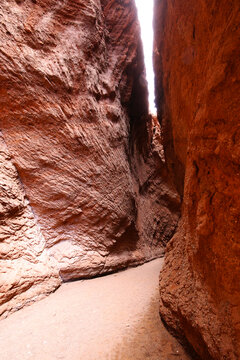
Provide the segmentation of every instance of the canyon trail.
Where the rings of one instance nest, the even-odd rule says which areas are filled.
[[[158,312],[159,303],[158,286],[158,275],[164,259],[157,259],[147,264],[118,273],[89,280],[66,283],[52,295],[14,314],[0,322],[0,338],[1,360],[53,360],[57,359],[72,360],[140,360],[144,359],[159,360],[186,360],[190,359],[179,344],[166,330],[162,324]]]

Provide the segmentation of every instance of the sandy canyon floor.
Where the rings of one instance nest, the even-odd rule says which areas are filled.
[[[57,359],[68,360],[140,360],[144,359],[159,360],[190,360],[182,347],[178,343],[165,329],[159,318],[158,309],[158,300],[159,296],[158,283],[159,272],[164,259],[159,259],[141,266],[114,274],[89,280],[66,283],[52,295],[40,301],[13,314],[8,318],[0,321],[0,360],[53,360]]]

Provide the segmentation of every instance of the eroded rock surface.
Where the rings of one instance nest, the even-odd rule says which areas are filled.
[[[240,11],[240,1],[219,1],[155,0],[155,27],[156,31],[155,64],[157,79],[158,110],[162,128],[168,168],[183,198],[182,220],[177,232],[168,246],[165,265],[160,277],[161,297],[160,312],[166,323],[180,335],[185,337],[202,359],[228,359],[235,360],[240,358],[240,264],[239,260],[240,252],[239,234],[240,203],[239,199],[240,177],[239,127],[240,59],[239,55],[240,41],[239,33]]]
[[[99,1],[57,1],[19,2],[11,1],[1,5],[2,16],[1,73],[3,87],[1,97],[1,126],[5,140],[12,155],[30,202],[36,214],[50,252],[58,262],[61,274],[65,278],[96,274],[103,270],[109,250],[134,220],[133,193],[131,176],[128,159],[128,120],[120,101],[120,82],[122,73],[127,65],[132,63],[138,44],[138,29],[131,9],[120,6],[118,20],[121,21],[121,14],[126,10],[129,17],[127,24],[132,28],[129,39],[124,38],[124,43],[119,45],[121,52],[112,53],[111,42],[111,35],[105,23],[103,10]],[[119,37],[124,29],[119,28],[118,33]],[[132,38],[132,44],[127,45]]]
[[[45,249],[45,241],[23,191],[16,169],[12,163],[11,158],[1,135],[0,138],[0,161],[1,165],[0,176],[0,275],[0,314],[5,316],[13,309],[19,309],[24,305],[27,299],[38,298],[43,295],[51,292],[59,286],[60,280],[56,265],[49,257]]]
[[[179,198],[163,176],[163,180],[159,179],[159,163],[164,170],[161,151],[156,150],[156,139],[152,138],[152,120],[148,115],[147,92],[141,42],[134,1],[94,0],[69,0],[65,1],[51,0],[8,0],[0,4],[0,76],[1,80],[0,99],[0,128],[11,158],[11,166],[16,168],[13,182],[15,187],[21,183],[21,200],[13,200],[21,205],[21,212],[26,232],[28,227],[38,229],[35,235],[28,237],[16,230],[7,240],[9,248],[14,248],[14,255],[8,248],[2,251],[3,256],[8,251],[8,263],[4,260],[1,271],[8,274],[7,264],[14,269],[13,280],[24,284],[14,287],[16,293],[24,292],[28,282],[22,272],[22,252],[12,244],[15,238],[23,248],[30,249],[40,242],[40,250],[34,250],[32,270],[30,264],[26,276],[34,280],[35,263],[39,273],[38,283],[52,277],[52,288],[60,283],[57,277],[58,270],[63,280],[92,276],[149,260],[163,253],[164,246],[175,230],[178,219]],[[41,252],[45,253],[45,263],[51,258],[55,268],[53,272],[51,262],[42,270],[37,262]],[[4,288],[4,301],[8,301],[11,291]],[[167,210],[168,197],[173,202],[172,210]],[[4,213],[13,205],[6,199]],[[3,158],[3,170],[7,160]],[[26,294],[25,300],[33,296]],[[5,213],[2,219],[7,222]],[[165,186],[160,188],[161,181]]]

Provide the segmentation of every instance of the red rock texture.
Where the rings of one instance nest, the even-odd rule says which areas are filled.
[[[170,181],[166,167],[163,148],[161,142],[161,133],[159,123],[156,117],[149,116],[148,119],[144,119],[142,128],[147,127],[147,143],[146,140],[146,134],[138,128],[133,128],[132,140],[133,142],[132,147],[131,168],[134,175],[134,187],[136,195],[137,218],[136,225],[143,247],[144,245],[150,249],[152,248],[156,250],[166,245],[173,235],[176,229],[180,213],[180,197],[177,193],[174,186]],[[149,239],[151,243],[151,247],[149,248]]]
[[[2,137],[0,135],[0,161],[1,165],[0,176],[0,315],[7,316],[12,309],[19,309],[25,304],[27,299],[35,299],[49,293],[61,284],[57,269],[54,262],[50,259],[45,248],[45,242],[30,206],[26,198],[20,181],[18,175]]]
[[[171,176],[183,197],[182,216],[177,232],[167,247],[165,265],[160,277],[160,285],[161,299],[160,312],[167,325],[187,340],[202,359],[228,359],[235,360],[240,358],[240,245],[239,241],[240,223],[240,203],[239,199],[240,177],[239,167],[240,157],[239,132],[240,59],[239,55],[240,43],[240,4],[238,0],[225,1],[155,0],[155,61],[158,114],[162,127],[167,166]]]
[[[19,236],[16,231],[6,240],[10,249],[17,240],[13,255],[3,242],[1,273],[11,277],[17,298],[22,297],[27,301],[33,294],[24,293],[28,282],[32,281],[33,285],[41,284],[44,293],[59,285],[58,271],[63,280],[92,276],[149,260],[162,254],[165,244],[172,235],[177,225],[179,198],[163,176],[164,180],[159,179],[159,163],[164,168],[160,153],[156,149],[156,140],[152,139],[152,120],[148,115],[147,93],[141,41],[135,5],[132,0],[115,1],[111,0],[63,0],[9,0],[0,3],[0,77],[1,81],[0,96],[0,128],[11,160],[3,160],[3,168],[10,163],[15,175],[8,180],[13,188],[17,188],[21,200],[13,200],[21,203],[21,212],[12,205],[11,194],[3,200],[4,211],[3,222],[7,221],[8,212],[15,213],[11,220],[21,219],[24,228]],[[26,259],[33,264],[21,265],[27,250],[39,243],[40,248]],[[1,286],[0,292],[4,302],[8,302],[11,290]],[[24,235],[28,228],[35,229],[32,235]],[[167,208],[168,197],[172,202],[172,211]],[[48,264],[42,270],[41,263]],[[158,187],[162,181],[165,187]],[[15,262],[15,256],[22,261]],[[4,253],[8,252],[7,261]]]

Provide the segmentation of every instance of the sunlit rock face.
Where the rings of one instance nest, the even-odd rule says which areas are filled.
[[[62,280],[92,276],[149,260],[163,253],[164,246],[175,230],[178,219],[179,198],[164,177],[165,167],[156,137],[152,138],[152,119],[148,115],[147,92],[140,35],[134,1],[88,0],[73,0],[61,1],[55,0],[19,1],[9,0],[0,4],[0,62],[1,94],[0,127],[3,136],[2,165],[3,176],[1,182],[3,189],[10,184],[10,191],[0,199],[2,205],[1,226],[5,235],[1,240],[1,294],[2,304],[8,302],[10,308],[35,296],[34,288],[38,285],[38,293],[48,292],[59,286],[58,272]],[[163,180],[159,179],[160,165],[163,170]],[[17,303],[11,305],[9,301],[13,296]],[[172,208],[168,209],[167,200],[170,199]],[[4,285],[6,277],[9,285]]]
[[[4,142],[2,136],[0,136],[0,161],[1,165],[0,174],[0,315],[7,316],[12,309],[16,310],[22,307],[28,299],[35,299],[49,293],[59,286],[60,280],[54,261],[50,259],[45,248],[45,241],[31,209],[25,195],[15,167],[12,162],[12,159]]]
[[[182,219],[176,234],[168,246],[165,265],[160,277],[161,299],[160,311],[165,322],[181,336],[185,337],[202,359],[228,359],[235,360],[240,358],[240,264],[239,260],[240,250],[239,238],[240,224],[240,202],[239,198],[240,178],[239,126],[240,62],[239,54],[240,42],[239,32],[240,12],[240,1],[222,1],[155,0],[155,62],[158,112],[162,127],[166,160],[170,174],[183,197]]]

